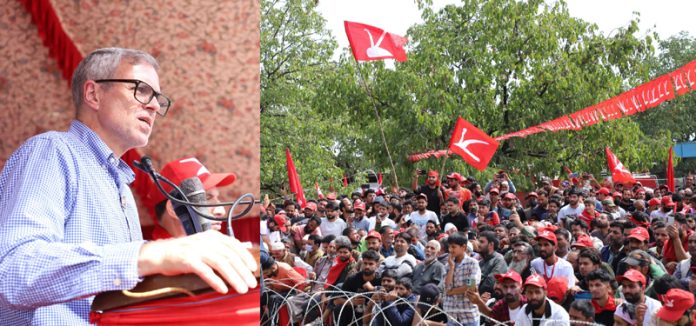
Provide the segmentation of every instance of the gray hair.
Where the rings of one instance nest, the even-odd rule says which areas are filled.
[[[113,78],[114,74],[123,60],[132,65],[143,63],[150,65],[157,71],[159,67],[157,60],[149,54],[139,50],[120,48],[102,48],[92,52],[81,61],[73,74],[72,81],[72,94],[75,107],[79,110],[83,103],[84,93],[83,94],[84,83],[89,80],[93,80]]]
[[[347,248],[350,250],[352,249],[352,245],[350,239],[346,236],[339,236],[334,240],[336,248],[336,250],[338,250],[342,248]]]
[[[431,240],[426,244],[430,244],[434,246],[438,252],[439,252],[441,248],[440,243],[438,240]]]

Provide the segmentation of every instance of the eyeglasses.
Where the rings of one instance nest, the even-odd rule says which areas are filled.
[[[94,81],[97,83],[109,83],[113,82],[124,83],[130,83],[135,84],[134,93],[134,98],[139,102],[143,104],[149,104],[155,97],[159,106],[158,114],[164,117],[168,110],[171,105],[171,100],[166,96],[162,94],[157,92],[148,84],[142,81],[133,79],[102,79]]]

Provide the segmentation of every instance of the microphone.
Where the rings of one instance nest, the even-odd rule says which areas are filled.
[[[175,213],[181,222],[187,235],[190,235],[210,229],[210,221],[200,216],[196,210],[191,204],[206,204],[206,194],[201,180],[197,177],[192,177],[183,180],[180,185],[181,192],[174,191],[174,197],[189,203],[188,205],[174,201],[172,203]]]

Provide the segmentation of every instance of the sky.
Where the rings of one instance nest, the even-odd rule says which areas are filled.
[[[692,36],[696,36],[696,24],[693,17],[696,7],[696,1],[692,0],[567,0],[568,8],[571,15],[598,25],[600,31],[606,35],[610,34],[615,28],[627,26],[636,11],[640,12],[639,35],[645,35],[649,29],[657,32],[661,38],[665,39],[682,31],[687,31]],[[339,49],[347,48],[348,44],[343,25],[344,20],[354,21],[376,26],[389,32],[405,36],[407,30],[411,25],[423,22],[414,0],[319,0],[318,10],[327,21],[327,26],[339,44]],[[448,4],[461,2],[454,0],[433,0],[433,8],[438,9]],[[336,51],[337,58],[341,51]]]

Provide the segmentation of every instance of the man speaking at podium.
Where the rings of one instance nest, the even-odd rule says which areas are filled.
[[[172,102],[161,93],[156,60],[147,53],[131,49],[108,48],[94,51],[79,64],[72,79],[72,95],[77,112],[68,132],[48,132],[32,137],[11,155],[0,175],[0,319],[3,325],[87,325],[93,296],[104,291],[131,289],[145,276],[157,274],[170,275],[195,273],[216,291],[226,294],[229,284],[240,294],[257,285],[253,272],[257,265],[250,253],[236,240],[214,230],[180,238],[147,242],[143,241],[136,206],[128,184],[134,180],[134,173],[120,158],[128,149],[146,146],[157,115],[165,116]]]

